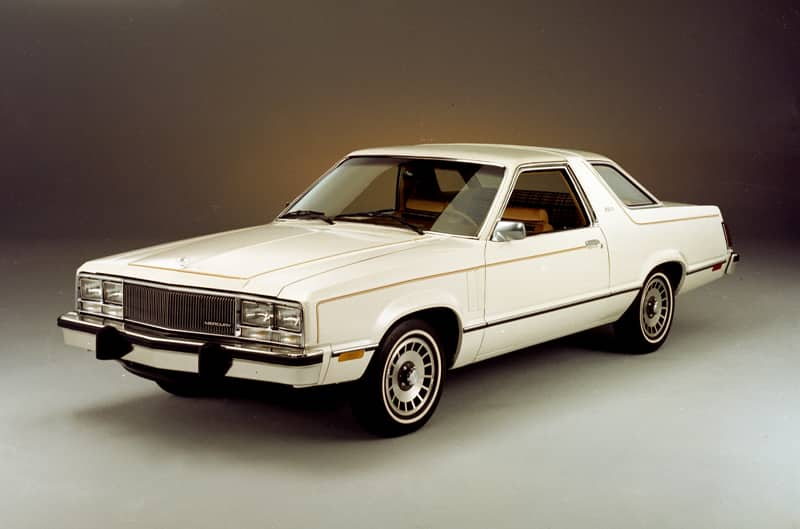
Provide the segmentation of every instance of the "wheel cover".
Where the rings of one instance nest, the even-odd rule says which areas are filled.
[[[397,421],[407,423],[412,422],[424,415],[434,401],[439,390],[441,376],[440,355],[432,337],[423,331],[412,331],[397,341],[387,358],[382,377],[382,391],[384,403],[387,409]]]
[[[651,342],[657,342],[665,335],[671,321],[673,298],[671,288],[666,278],[660,274],[651,278],[644,289],[640,304],[640,327],[645,338]]]

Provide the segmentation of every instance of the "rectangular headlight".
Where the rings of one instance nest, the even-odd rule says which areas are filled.
[[[103,293],[102,283],[100,279],[84,278],[80,278],[79,285],[80,297],[82,300],[97,301],[102,301]]]
[[[96,277],[78,276],[77,309],[82,312],[98,314],[109,318],[124,319],[123,300],[123,280],[106,279]]]
[[[246,300],[242,300],[241,305],[241,323],[245,325],[251,325],[261,327],[271,327],[273,322],[273,305],[269,303]]]
[[[103,300],[107,303],[119,305],[123,305],[123,287],[121,282],[104,280],[102,283],[103,289]]]
[[[301,309],[293,307],[278,305],[276,312],[276,327],[282,329],[299,333],[302,329],[302,314]]]

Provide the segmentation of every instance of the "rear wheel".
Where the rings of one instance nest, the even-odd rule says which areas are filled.
[[[410,433],[422,427],[432,416],[439,402],[445,372],[440,348],[435,329],[425,321],[413,319],[401,322],[386,335],[361,380],[357,383],[353,401],[353,411],[358,421],[370,432],[385,437],[392,437]]]
[[[649,275],[640,293],[626,312],[614,325],[615,334],[623,349],[630,353],[641,354],[653,352],[665,342],[671,327],[675,305],[673,289],[669,278],[662,272],[657,270]]]

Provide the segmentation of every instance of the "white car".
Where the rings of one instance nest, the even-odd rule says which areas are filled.
[[[718,207],[661,202],[608,157],[581,151],[504,145],[452,144],[365,149],[348,154],[269,224],[175,242],[90,261],[77,269],[75,310],[58,318],[66,344],[94,351],[98,359],[118,360],[130,372],[155,381],[165,390],[178,395],[196,395],[211,382],[227,377],[304,387],[355,381],[353,406],[356,417],[368,430],[387,437],[412,432],[426,423],[437,407],[447,370],[611,322],[621,343],[630,353],[649,353],[664,344],[673,319],[674,296],[732,273],[737,261]]]

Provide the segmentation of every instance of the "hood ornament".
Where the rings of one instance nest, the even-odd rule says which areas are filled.
[[[182,269],[186,269],[189,265],[188,258],[184,256],[178,258],[178,267]]]

